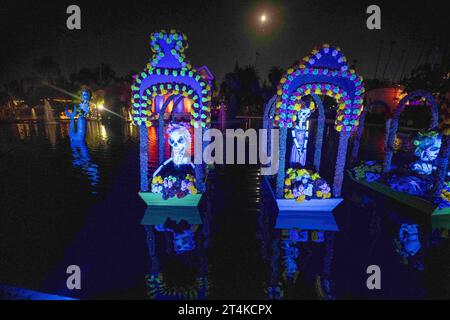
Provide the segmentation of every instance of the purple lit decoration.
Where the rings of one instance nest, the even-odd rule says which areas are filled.
[[[190,64],[186,59],[184,52],[188,47],[186,35],[173,30],[166,32],[165,30],[151,34],[151,47],[154,54],[151,61],[145,70],[136,76],[135,82],[132,86],[133,121],[138,125],[144,124],[148,126],[152,125],[150,120],[152,115],[158,117],[158,111],[153,106],[155,97],[168,94],[181,95],[192,100],[193,105],[191,125],[195,126],[196,121],[200,123],[202,127],[209,127],[210,123],[210,112],[211,90],[210,83],[195,69]]]
[[[183,53],[188,47],[186,35],[174,30],[162,31],[151,34],[151,47],[153,55],[145,70],[136,76],[131,88],[132,90],[133,122],[140,127],[141,146],[140,151],[141,179],[141,191],[148,191],[148,145],[146,127],[152,126],[152,121],[158,119],[158,140],[159,162],[163,163],[165,151],[164,128],[164,115],[169,104],[173,102],[175,111],[185,98],[192,101],[191,117],[190,124],[196,128],[199,124],[202,130],[210,126],[211,116],[211,84],[213,77],[205,66],[198,70],[191,66]],[[204,166],[200,164],[195,167],[197,189],[201,192],[205,189],[204,182]],[[164,97],[168,98],[163,102]]]
[[[448,159],[450,151],[449,132],[449,112],[446,101],[442,101],[441,112],[441,121],[439,124],[439,107],[438,102],[432,94],[426,91],[418,90],[409,94],[402,99],[392,118],[390,133],[387,144],[387,149],[383,165],[383,171],[388,174],[392,169],[392,162],[395,139],[398,129],[399,118],[401,113],[407,106],[421,104],[426,104],[430,106],[431,112],[431,121],[428,129],[435,129],[439,126],[442,133],[442,146],[437,161],[437,174],[434,175],[434,196],[438,202],[443,189],[445,178],[447,175],[448,163]]]
[[[323,141],[323,137],[326,117],[325,116],[325,112],[322,100],[315,94],[313,94],[312,97],[317,109],[319,113],[317,121],[317,129],[313,162],[315,170],[318,172],[320,170],[321,156]]]
[[[338,104],[337,116],[335,122],[335,129],[340,132],[340,136],[333,188],[333,196],[340,197],[348,143],[351,132],[355,131],[359,124],[359,120],[363,107],[363,100],[364,88],[362,78],[349,68],[344,57],[339,48],[333,48],[326,44],[320,48],[313,50],[311,55],[305,57],[299,65],[289,69],[280,81],[277,92],[277,97],[275,105],[274,126],[280,127],[280,163],[277,178],[276,194],[277,198],[282,198],[283,194],[285,167],[286,147],[287,129],[294,127],[297,112],[302,98],[311,94],[316,101],[319,96],[328,96],[334,98]],[[320,165],[320,147],[315,154],[314,164],[317,170]],[[316,147],[321,145],[321,130],[317,130],[319,134],[316,138]],[[320,110],[321,104],[317,104]]]
[[[144,192],[147,192],[149,188],[148,171],[148,128],[145,126],[141,125],[140,127],[139,125],[140,139],[140,190]]]
[[[393,115],[390,128],[389,137],[387,137],[387,148],[384,161],[383,167],[383,171],[386,173],[391,170],[391,166],[393,154],[396,135],[398,130],[399,118],[401,114],[410,101],[415,101],[419,98],[423,98],[427,101],[430,106],[432,115],[430,124],[428,129],[435,129],[438,127],[439,117],[439,110],[437,101],[432,94],[426,91],[421,90],[417,90],[409,94],[402,99],[399,104]]]

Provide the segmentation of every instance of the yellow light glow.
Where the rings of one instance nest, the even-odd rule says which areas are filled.
[[[262,14],[260,18],[260,20],[262,23],[266,22],[267,18],[268,17],[264,14]]]
[[[104,109],[104,105],[102,104],[98,104],[100,105],[97,105],[98,110],[103,110]]]

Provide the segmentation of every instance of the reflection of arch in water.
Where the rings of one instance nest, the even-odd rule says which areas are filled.
[[[301,265],[307,263],[309,255],[305,256],[301,256],[302,252],[307,248],[311,249],[320,254],[321,249],[317,251],[314,247],[310,247],[308,243],[314,242],[319,243],[324,250],[322,261],[322,268],[317,274],[315,279],[316,291],[320,299],[334,299],[332,276],[332,264],[334,256],[335,231],[316,230],[282,229],[275,234],[271,244],[270,269],[269,281],[266,290],[267,297],[271,300],[277,300],[285,298],[291,298],[289,293],[286,289],[295,287],[300,270]],[[302,239],[291,240],[288,234],[298,232],[302,235]]]
[[[208,298],[209,292],[208,259],[206,254],[206,250],[209,244],[209,217],[210,213],[206,212],[202,221],[198,207],[168,207],[150,206],[146,209],[144,217],[141,222],[145,229],[148,251],[151,261],[151,272],[146,277],[146,281],[149,298],[159,300],[174,300],[178,299],[185,300],[203,300]],[[197,275],[195,281],[190,285],[186,287],[169,286],[166,281],[161,259],[157,251],[158,247],[163,244],[157,242],[157,233],[162,232],[169,233],[161,229],[168,218],[176,222],[183,220],[187,221],[191,226],[197,226],[202,225],[201,232],[196,227],[194,237],[196,243],[195,247],[190,248],[188,255],[182,253],[186,252],[177,252],[171,248],[165,252],[173,257],[181,260],[194,257],[198,260],[196,261]],[[166,244],[170,246],[176,245],[171,241]]]
[[[100,178],[98,165],[92,163],[89,153],[89,149],[84,141],[76,140],[71,140],[70,146],[71,146],[73,158],[72,162],[74,168],[79,169],[87,176],[91,186],[95,189],[99,182]],[[91,192],[96,194],[96,191]]]
[[[395,110],[393,114],[389,132],[389,136],[387,138],[387,148],[384,161],[383,170],[386,173],[390,171],[391,167],[392,160],[395,140],[398,129],[399,119],[401,114],[405,108],[411,104],[411,102],[416,101],[420,99],[422,102],[426,102],[430,107],[431,115],[431,119],[429,129],[437,129],[439,118],[439,110],[438,103],[431,93],[422,90],[418,90],[411,93],[406,96],[400,101],[399,106]]]
[[[262,255],[264,260],[269,266],[268,282],[265,286],[267,298],[271,300],[277,300],[285,298],[292,298],[288,289],[295,283],[295,277],[287,278],[282,276],[286,273],[286,258],[290,260],[291,265],[294,269],[307,263],[308,258],[302,254],[303,248],[311,248],[308,243],[315,242],[314,247],[320,246],[324,248],[322,267],[315,280],[316,289],[318,296],[322,299],[332,299],[334,296],[332,279],[332,266],[334,255],[334,249],[335,235],[339,230],[335,220],[332,215],[325,216],[317,212],[313,215],[309,214],[302,215],[301,213],[290,214],[276,213],[271,203],[263,202],[261,208],[258,218],[257,232],[257,236],[260,242]],[[300,257],[291,256],[289,259],[288,255],[295,253],[295,250],[286,250],[286,243],[299,249]],[[313,254],[321,254],[319,250],[315,250]]]

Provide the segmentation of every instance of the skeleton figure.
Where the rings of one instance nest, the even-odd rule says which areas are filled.
[[[410,165],[411,170],[421,175],[431,175],[435,167],[432,162],[437,159],[439,154],[442,143],[442,137],[435,131],[429,131],[427,132],[420,132],[417,137],[414,141],[416,148],[414,153],[419,159]]]
[[[191,136],[187,128],[181,125],[176,124],[172,125],[169,125],[168,131],[169,137],[169,144],[171,147],[171,158],[175,165],[187,164],[191,162],[191,156],[190,152],[191,142]]]
[[[170,124],[168,128],[167,132],[169,136],[169,144],[171,148],[171,157],[167,160],[154,172],[153,177],[157,176],[163,168],[172,163],[177,170],[187,165],[192,168],[194,168],[194,165],[191,160],[191,136],[189,131],[185,125],[181,124]]]
[[[308,139],[308,130],[306,124],[307,120],[311,114],[311,108],[302,108],[297,114],[298,123],[292,131],[293,144],[292,146],[290,160],[290,165],[293,166],[300,164],[302,166],[304,166],[306,162],[307,147]]]

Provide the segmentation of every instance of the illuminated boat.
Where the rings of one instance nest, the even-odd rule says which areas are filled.
[[[154,53],[152,58],[146,69],[136,76],[132,88],[133,122],[140,127],[140,166],[141,178],[139,195],[148,205],[159,206],[197,206],[205,189],[205,182],[206,168],[204,164],[193,164],[191,156],[192,134],[202,134],[210,126],[211,118],[210,108],[211,98],[211,82],[213,78],[210,72],[204,66],[198,70],[193,68],[185,57],[184,52],[187,47],[187,36],[174,30],[168,32],[163,30],[152,34],[151,39],[151,46]],[[157,136],[159,169],[149,176],[150,153],[149,148],[149,129],[156,122],[158,123]],[[185,116],[187,111],[190,116],[190,122],[186,123],[180,121],[180,114]],[[171,155],[169,159],[165,159],[166,149],[169,145],[171,149]],[[166,132],[167,118],[170,122]]]
[[[374,191],[405,205],[413,209],[432,216],[438,224],[450,226],[448,222],[450,211],[450,203],[446,196],[450,187],[449,181],[445,181],[447,175],[449,154],[448,129],[448,111],[446,105],[442,105],[442,120],[439,124],[439,104],[432,94],[422,90],[418,90],[409,94],[405,94],[388,117],[386,121],[386,134],[385,143],[386,151],[383,163],[379,164],[373,161],[365,161],[348,171],[349,177],[355,182]],[[408,168],[395,171],[392,167],[392,162],[394,151],[394,145],[397,134],[400,115],[405,108],[419,104],[429,106],[431,113],[431,121],[428,129],[419,132],[413,142],[416,161],[409,164]],[[359,140],[362,134],[362,127],[356,140],[355,144],[359,146]],[[366,115],[364,111],[362,118],[363,122]]]
[[[324,213],[327,217],[342,202],[341,193],[348,142],[351,134],[358,126],[362,107],[364,88],[362,80],[346,63],[346,59],[338,48],[331,47],[325,44],[321,47],[313,50],[311,54],[303,59],[298,66],[291,67],[280,81],[276,95],[266,104],[264,114],[264,128],[268,130],[268,149],[273,154],[271,147],[274,143],[270,129],[274,127],[279,127],[279,162],[278,171],[275,179],[266,179],[267,184],[271,190],[279,210],[283,214],[317,214]],[[335,128],[339,133],[339,143],[332,191],[324,179],[319,176],[325,121],[325,113],[322,99],[326,96],[335,99],[338,105]],[[313,166],[315,171],[305,169],[308,135],[308,119],[311,112],[319,111],[316,133]],[[291,167],[286,170],[287,140],[291,135],[293,140],[291,154],[289,162]]]

